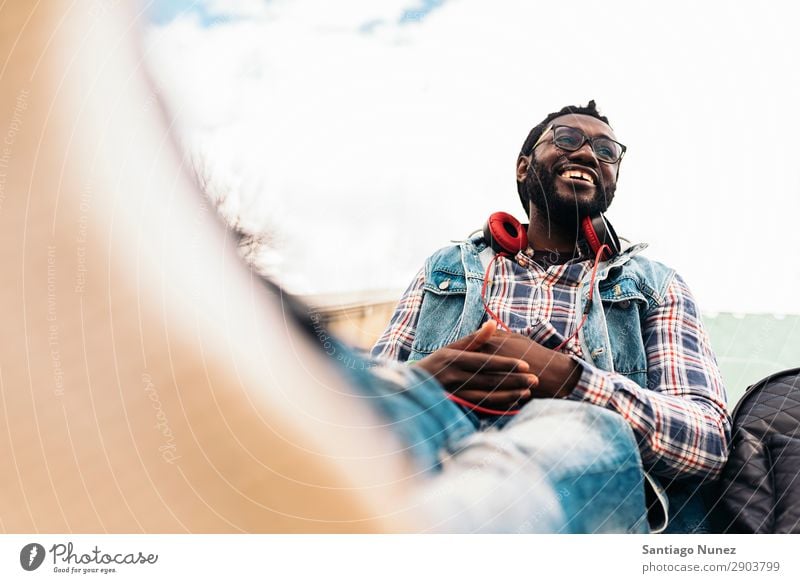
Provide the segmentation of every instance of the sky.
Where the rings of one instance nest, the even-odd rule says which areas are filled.
[[[361,290],[403,290],[431,252],[480,229],[491,211],[508,211],[525,220],[516,192],[513,166],[527,132],[551,111],[595,100],[628,150],[621,166],[617,195],[607,215],[619,234],[633,242],[648,241],[647,256],[672,266],[687,280],[704,312],[800,314],[800,263],[796,259],[800,202],[800,120],[794,112],[800,99],[800,42],[793,28],[798,10],[790,3],[585,1],[558,2],[463,0],[233,0],[172,0],[152,2],[143,44],[149,67],[180,141],[191,156],[205,160],[216,188],[231,192],[230,209],[252,229],[273,232],[278,249],[267,257],[281,283],[299,293],[330,293]]]

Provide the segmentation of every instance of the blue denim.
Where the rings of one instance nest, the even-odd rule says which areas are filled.
[[[433,506],[440,507],[437,530],[450,532],[467,528],[484,532],[611,533],[649,533],[645,504],[643,469],[632,430],[618,414],[591,404],[567,400],[537,399],[526,404],[520,413],[500,428],[494,426],[475,433],[449,450],[442,463],[441,471],[427,487],[435,492],[447,492],[447,501],[440,495]],[[462,519],[465,515],[470,518],[466,525]]]
[[[602,301],[592,301],[585,323],[578,334],[584,358],[598,368],[624,375],[643,387],[647,388],[647,359],[641,331],[641,317],[664,300],[664,294],[675,272],[662,264],[637,256],[647,245],[639,244],[631,247],[599,266],[594,284],[594,296]],[[482,294],[485,268],[481,257],[487,247],[482,238],[478,237],[437,251],[426,261],[424,293],[410,360],[419,360],[446,345],[478,329],[485,315]],[[582,284],[580,311],[584,310],[589,298],[591,275],[588,271]]]
[[[666,490],[669,497],[670,520],[663,534],[705,534],[714,532],[711,519],[711,506],[708,502],[708,498],[712,495],[712,485],[695,480],[681,480],[668,484]]]
[[[595,367],[626,376],[643,388],[647,388],[647,357],[642,332],[642,320],[650,310],[663,303],[666,290],[676,273],[662,264],[638,256],[647,245],[638,243],[599,265],[594,284],[594,297],[601,299],[589,305],[586,321],[578,334],[584,358]],[[478,329],[485,316],[482,292],[486,262],[492,257],[484,240],[479,236],[439,250],[426,261],[424,291],[416,332],[409,361],[419,360],[448,344]],[[653,488],[662,505],[661,512],[668,517],[668,498],[658,478],[649,476],[648,486]],[[587,307],[591,285],[591,273],[587,271],[580,295],[580,312]]]
[[[415,497],[416,506],[428,520],[430,530],[442,532],[550,532],[576,533],[597,532],[648,532],[641,461],[632,430],[618,414],[585,402],[547,399],[532,400],[515,417],[479,418],[446,398],[445,391],[434,379],[415,367],[371,362],[365,356],[351,355],[343,369],[359,392],[383,414],[389,427],[402,438],[421,472],[427,476]],[[338,354],[347,350],[339,345]]]

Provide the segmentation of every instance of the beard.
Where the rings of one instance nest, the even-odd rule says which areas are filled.
[[[551,222],[563,227],[574,227],[579,224],[581,218],[588,216],[595,216],[606,211],[613,200],[616,184],[608,186],[598,183],[595,187],[595,192],[590,199],[581,198],[574,190],[570,193],[561,193],[556,191],[556,175],[552,168],[547,168],[535,159],[529,166],[527,175],[523,183],[524,193],[531,204]]]

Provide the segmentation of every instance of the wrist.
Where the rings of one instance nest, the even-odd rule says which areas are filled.
[[[544,388],[550,397],[559,398],[566,398],[570,394],[577,384],[581,376],[582,369],[579,363],[578,363],[568,355],[554,352],[551,360],[540,375],[540,387]]]

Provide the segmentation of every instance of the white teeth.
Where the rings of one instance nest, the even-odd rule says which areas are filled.
[[[595,183],[594,178],[588,173],[575,169],[569,169],[562,172],[562,176],[566,177],[566,178],[583,180],[589,182],[593,185]]]

